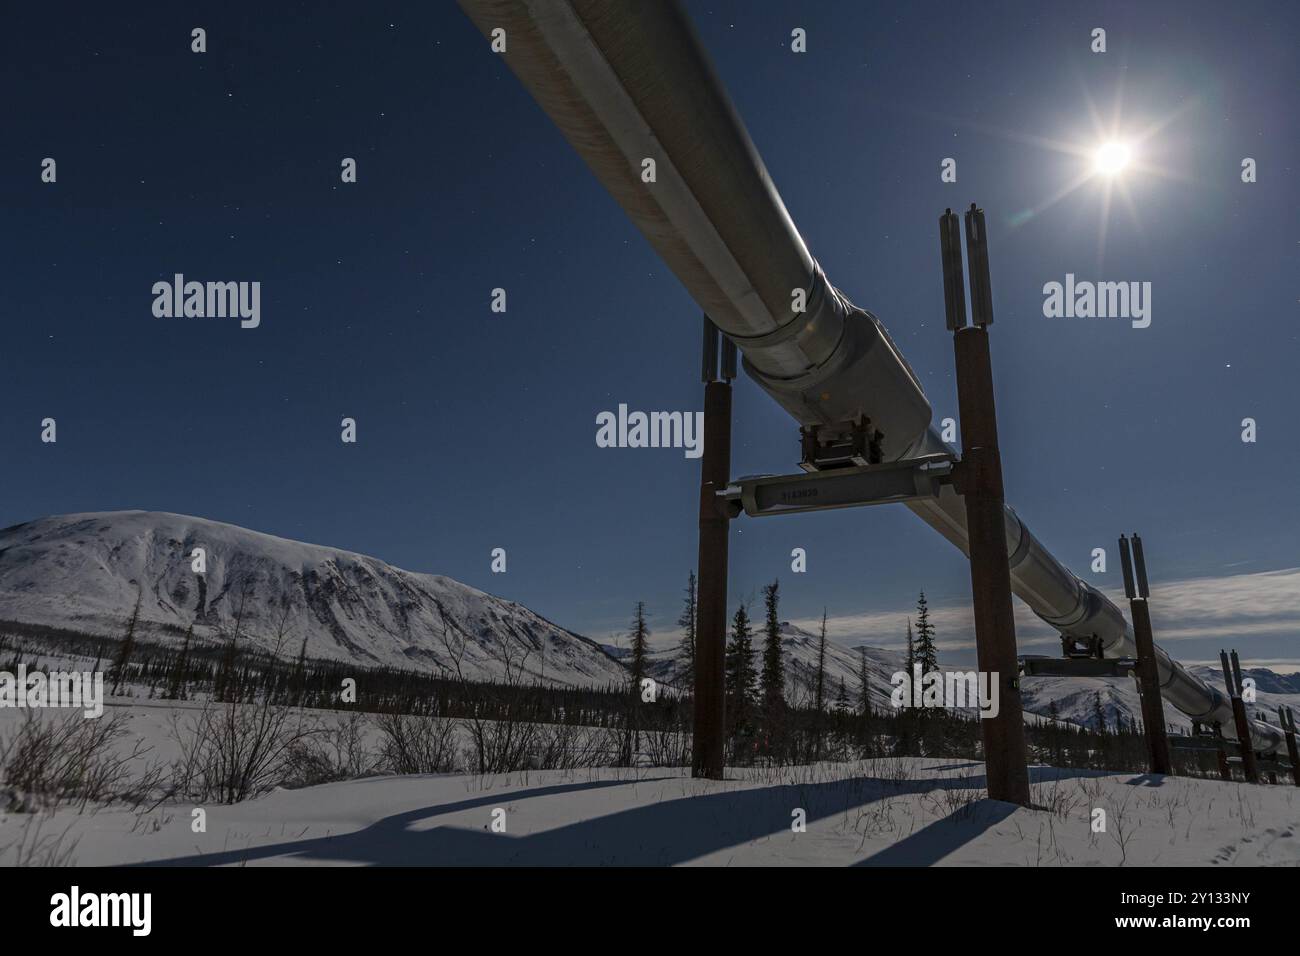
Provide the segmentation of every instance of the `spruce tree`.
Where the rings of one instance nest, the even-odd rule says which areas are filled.
[[[1093,716],[1098,732],[1104,736],[1107,732],[1107,723],[1101,697],[1100,690],[1094,691],[1093,710]]]
[[[633,689],[636,694],[640,695],[641,681],[646,675],[648,627],[645,616],[644,602],[638,601],[635,607],[634,617],[631,624],[630,640],[631,644],[631,660],[630,665]]]
[[[762,667],[762,681],[764,710],[769,719],[777,719],[782,712],[785,704],[784,691],[784,674],[779,616],[779,580],[763,588],[766,617]]]
[[[638,601],[636,605],[630,633],[631,651],[631,698],[629,704],[629,714],[626,729],[625,749],[626,765],[630,766],[639,745],[639,721],[641,684],[646,675],[648,626],[645,617],[644,602]]]
[[[115,697],[118,693],[125,676],[125,672],[134,649],[134,637],[142,600],[142,588],[137,587],[137,600],[113,669],[114,677],[111,693]]]
[[[783,757],[786,749],[785,728],[785,679],[782,654],[782,643],[779,616],[779,582],[775,581],[763,589],[765,607],[764,644],[762,657],[763,749],[766,756],[779,759]]]
[[[840,714],[847,714],[850,710],[850,703],[845,681],[841,675],[838,691],[834,705],[835,711]]]
[[[821,758],[824,729],[826,668],[825,667],[827,631],[827,614],[824,607],[819,635],[816,671],[814,679],[814,704],[815,712],[813,734],[813,759],[818,762]]]
[[[193,630],[192,620],[187,629],[180,654],[172,668],[172,674],[164,699],[183,699],[185,675],[188,664],[188,652]]]
[[[825,682],[826,672],[825,668],[827,629],[827,615],[824,609],[819,635],[818,646],[817,667],[815,676],[814,693],[814,707],[819,716],[824,712],[825,702]]]
[[[921,666],[923,675],[937,670],[938,666],[934,626],[930,623],[928,608],[924,592],[921,592],[917,604],[918,615],[916,625],[915,659]]]
[[[746,607],[742,604],[737,610],[734,616],[731,636],[726,649],[726,660],[725,689],[727,715],[734,734],[749,730],[752,720],[752,710],[757,688],[757,677],[753,661],[752,630]]]
[[[905,668],[909,682],[914,679],[913,668],[916,659],[914,638],[911,619],[909,617],[907,627],[906,650]]]
[[[304,689],[305,667],[305,655],[307,643],[307,638],[305,635],[302,641],[291,684],[294,697],[294,706],[302,707]]]
[[[234,622],[234,630],[232,636],[225,649],[218,674],[214,686],[214,697],[217,702],[233,702],[237,700],[239,687],[236,683],[235,669],[238,650],[238,642],[247,600],[252,588],[251,582],[245,577],[241,583],[240,599]]]
[[[859,647],[860,657],[859,670],[858,709],[863,718],[871,716],[871,706],[869,693],[870,687],[870,680],[865,647]]]
[[[690,570],[682,613],[677,622],[683,630],[678,650],[678,670],[679,678],[688,694],[694,693],[695,676],[696,634],[698,608],[697,601],[697,580],[694,570]]]
[[[1051,720],[1049,734],[1049,744],[1052,751],[1054,764],[1058,766],[1063,762],[1063,754],[1061,744],[1061,728],[1059,723],[1060,717],[1058,702],[1054,699],[1049,702],[1048,715]]]

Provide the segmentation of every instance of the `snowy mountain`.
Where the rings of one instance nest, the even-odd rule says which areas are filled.
[[[1101,708],[1108,727],[1113,728],[1121,721],[1126,725],[1142,718],[1140,699],[1134,679],[1113,677],[1093,678],[1028,676],[1021,679],[1022,701],[1025,711],[1043,716],[1056,716],[1061,720],[1096,729],[1096,697],[1100,694]],[[1165,705],[1167,724],[1190,730],[1190,722],[1174,707]]]
[[[1088,678],[1027,677],[1022,680],[1022,693],[1025,710],[1045,716],[1050,714],[1053,702],[1060,719],[1095,728],[1095,695],[1099,693],[1107,725],[1113,729],[1120,718],[1127,724],[1142,720],[1141,704],[1135,680],[1128,678]],[[1255,678],[1257,690],[1257,701],[1246,705],[1249,715],[1277,725],[1277,708],[1285,704],[1300,711],[1300,682],[1295,675],[1280,675],[1266,668],[1243,669],[1243,676]],[[1222,673],[1218,667],[1200,664],[1188,666],[1188,670],[1212,686],[1224,689]],[[1164,709],[1166,724],[1183,732],[1190,732],[1191,720],[1166,702]]]
[[[842,682],[849,701],[856,703],[859,695],[861,660],[865,654],[872,709],[878,712],[891,710],[890,695],[894,686],[891,679],[894,674],[905,669],[905,656],[899,652],[866,646],[849,648],[828,640],[826,647],[826,683],[824,691],[828,707],[835,702]],[[811,703],[814,697],[819,640],[817,636],[788,622],[781,624],[782,645],[788,699],[795,704]],[[755,647],[761,649],[761,638],[756,634]]]
[[[626,680],[626,670],[596,643],[553,624],[519,604],[481,592],[444,576],[407,572],[365,555],[289,540],[214,521],[167,513],[131,511],[53,516],[0,530],[0,620],[47,626],[120,639],[139,595],[139,635],[146,639],[176,644],[191,623],[199,641],[228,641],[239,617],[240,641],[295,656],[304,638],[309,657],[345,660],[368,666],[408,667],[451,674],[458,655],[466,679],[501,677],[508,657],[528,678],[569,685],[602,685]],[[191,568],[195,548],[204,549],[207,569],[200,575]]]

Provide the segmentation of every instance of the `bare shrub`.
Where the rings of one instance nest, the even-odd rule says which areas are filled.
[[[974,786],[975,777],[964,775],[956,778],[954,783],[941,786],[922,795],[920,799],[921,804],[937,817],[961,820],[972,818],[977,803],[987,797],[986,789]]]
[[[228,804],[258,796],[285,782],[289,771],[291,750],[313,732],[300,714],[289,707],[263,700],[259,703],[212,705],[172,723],[171,735],[182,755],[172,768],[175,791],[191,799]]]
[[[659,767],[668,767],[689,766],[691,762],[691,747],[692,735],[677,726],[670,725],[642,732],[643,748],[650,766]]]
[[[71,824],[60,834],[42,832],[48,818],[43,815],[32,815],[24,818],[20,831],[15,839],[0,844],[0,860],[7,866],[48,868],[74,865],[74,855],[78,840],[66,841]]]
[[[489,721],[476,718],[466,720],[464,724],[470,739],[470,746],[465,749],[465,755],[478,773],[483,774],[506,773],[529,768],[532,764],[532,752],[538,733],[539,725],[521,720],[512,715],[507,718]]]
[[[123,801],[139,806],[158,788],[162,772],[157,765],[136,766],[152,750],[138,738],[129,749],[118,744],[128,733],[125,716],[119,713],[91,720],[78,713],[70,714],[61,720],[45,720],[28,711],[15,735],[0,745],[0,777],[7,793],[7,810],[21,812],[72,802],[84,811],[88,804]]]
[[[475,709],[461,722],[471,742],[465,753],[470,767],[480,774],[504,773],[528,768],[539,727],[530,721],[526,702],[519,690],[523,683],[526,664],[532,650],[517,634],[514,641],[503,640],[488,647],[487,652],[502,669],[501,681],[486,685],[491,708]],[[469,683],[462,666],[470,638],[445,611],[440,601],[436,603],[442,627],[441,640],[452,662],[456,678],[465,689]]]
[[[366,747],[365,732],[369,723],[364,715],[353,712],[331,724],[326,723],[293,741],[286,750],[285,759],[284,786],[295,788],[369,776],[377,772],[379,767],[377,760]]]
[[[375,723],[383,737],[380,746],[380,768],[386,773],[409,774],[445,773],[455,771],[457,735],[456,723],[446,718],[387,713],[376,716]]]
[[[535,735],[533,765],[537,769],[571,770],[583,767],[591,767],[609,763],[601,735],[588,727],[560,724],[538,725]]]
[[[1127,861],[1127,849],[1138,825],[1138,821],[1131,819],[1128,813],[1130,803],[1136,791],[1129,789],[1125,792],[1122,800],[1113,800],[1107,816],[1108,827],[1107,831],[1118,848],[1120,853],[1119,866],[1124,866]]]
[[[1069,819],[1080,804],[1080,796],[1078,792],[1071,792],[1063,783],[1061,777],[1054,777],[1046,781],[1031,783],[1031,806],[1046,811],[1055,818],[1063,821]]]
[[[600,740],[598,747],[598,751],[603,757],[602,763],[609,766],[636,766],[638,757],[636,753],[628,754],[626,748],[626,732],[623,726],[617,724],[612,726],[603,727],[596,730]]]

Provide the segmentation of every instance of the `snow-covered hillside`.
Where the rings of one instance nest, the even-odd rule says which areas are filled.
[[[1095,696],[1100,693],[1102,709],[1108,726],[1114,728],[1118,719],[1130,725],[1134,720],[1141,721],[1141,705],[1135,680],[1128,678],[1088,678],[1027,677],[1021,681],[1025,710],[1044,715],[1055,713],[1060,719],[1095,728]],[[1294,675],[1279,675],[1265,668],[1252,668],[1243,671],[1243,675],[1255,678],[1257,690],[1256,702],[1247,704],[1248,714],[1277,725],[1277,708],[1283,704],[1300,710],[1300,697]],[[1187,669],[1212,686],[1224,688],[1221,671],[1216,667],[1194,664]],[[1191,720],[1167,702],[1164,707],[1166,724],[1183,732],[1190,732]]]
[[[132,511],[64,515],[37,520],[0,530],[0,619],[120,638],[140,594],[140,635],[151,640],[177,642],[192,622],[197,640],[229,640],[242,605],[239,640],[295,656],[305,636],[308,656],[449,673],[457,652],[466,678],[500,677],[505,654],[530,677],[553,683],[597,686],[626,680],[626,670],[593,642],[553,624],[521,605],[482,592],[443,576],[408,572],[360,554],[293,541],[210,520],[167,513]],[[191,556],[197,547],[206,551],[206,572],[193,572]]]

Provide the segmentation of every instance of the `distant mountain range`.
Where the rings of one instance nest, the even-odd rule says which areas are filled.
[[[1088,727],[1095,727],[1098,695],[1107,726],[1113,729],[1122,720],[1126,725],[1141,719],[1141,706],[1134,679],[1125,678],[1070,678],[1030,677],[1022,678],[1022,701],[1029,717],[1051,717]],[[892,676],[906,667],[903,653],[863,645],[853,648],[827,641],[827,702],[833,703],[842,680],[850,699],[856,703],[859,685],[859,654],[866,654],[872,706],[879,713],[891,707]],[[817,636],[785,621],[781,627],[787,682],[787,697],[793,704],[812,701],[817,657]],[[1277,724],[1276,707],[1287,703],[1300,712],[1300,674],[1281,675],[1265,668],[1251,668],[1242,673],[1256,680],[1257,703],[1246,707],[1251,714]],[[664,648],[650,653],[651,675],[671,684],[679,678],[683,666],[675,648]],[[1188,668],[1210,684],[1222,687],[1222,675],[1216,667],[1195,665]],[[1190,730],[1190,720],[1170,705],[1165,706],[1166,723],[1185,732]],[[627,653],[621,648],[606,647],[614,657]],[[763,639],[757,632],[754,640],[757,655]],[[947,667],[940,661],[940,670],[969,670],[964,667]]]
[[[444,576],[410,572],[360,554],[285,539],[210,520],[160,512],[126,511],[48,517],[0,530],[0,621],[45,626],[96,636],[120,639],[139,597],[139,636],[164,643],[178,644],[189,625],[200,642],[228,641],[239,618],[240,641],[287,656],[297,655],[305,637],[309,657],[454,674],[457,661],[468,679],[500,679],[509,660],[526,679],[567,686],[609,686],[627,681],[626,649],[603,645],[553,623],[516,602],[490,595]],[[1126,679],[1025,678],[1023,688],[1026,710],[1046,717],[1054,708],[1060,719],[1087,725],[1094,723],[1098,692],[1109,725],[1141,714],[1134,681]],[[850,700],[857,702],[860,662],[865,654],[872,705],[878,712],[889,708],[893,674],[905,667],[898,651],[827,643],[826,700],[832,706],[842,683]],[[817,636],[789,623],[781,624],[788,697],[795,705],[812,703],[817,657]],[[1256,680],[1262,713],[1273,723],[1278,703],[1300,704],[1300,677],[1257,668],[1245,672]],[[674,647],[651,650],[649,675],[671,686],[680,683],[682,664]],[[207,567],[202,575],[191,568],[195,548],[203,548]],[[1217,669],[1201,666],[1191,668],[1212,684],[1221,682]],[[1168,706],[1169,724],[1186,728],[1188,720]]]
[[[1025,709],[1041,715],[1050,715],[1055,702],[1055,713],[1060,719],[1090,727],[1095,725],[1095,696],[1099,694],[1108,726],[1113,727],[1120,718],[1127,723],[1141,719],[1141,706],[1135,680],[1127,678],[1076,678],[1028,677],[1022,679],[1022,691]],[[1300,675],[1281,675],[1265,668],[1243,669],[1243,676],[1256,679],[1257,701],[1246,706],[1249,714],[1276,725],[1278,705],[1288,705],[1300,711]],[[1192,665],[1187,669],[1212,686],[1224,687],[1221,671],[1216,666]],[[1185,732],[1190,730],[1191,720],[1167,703],[1164,708],[1166,724]]]

